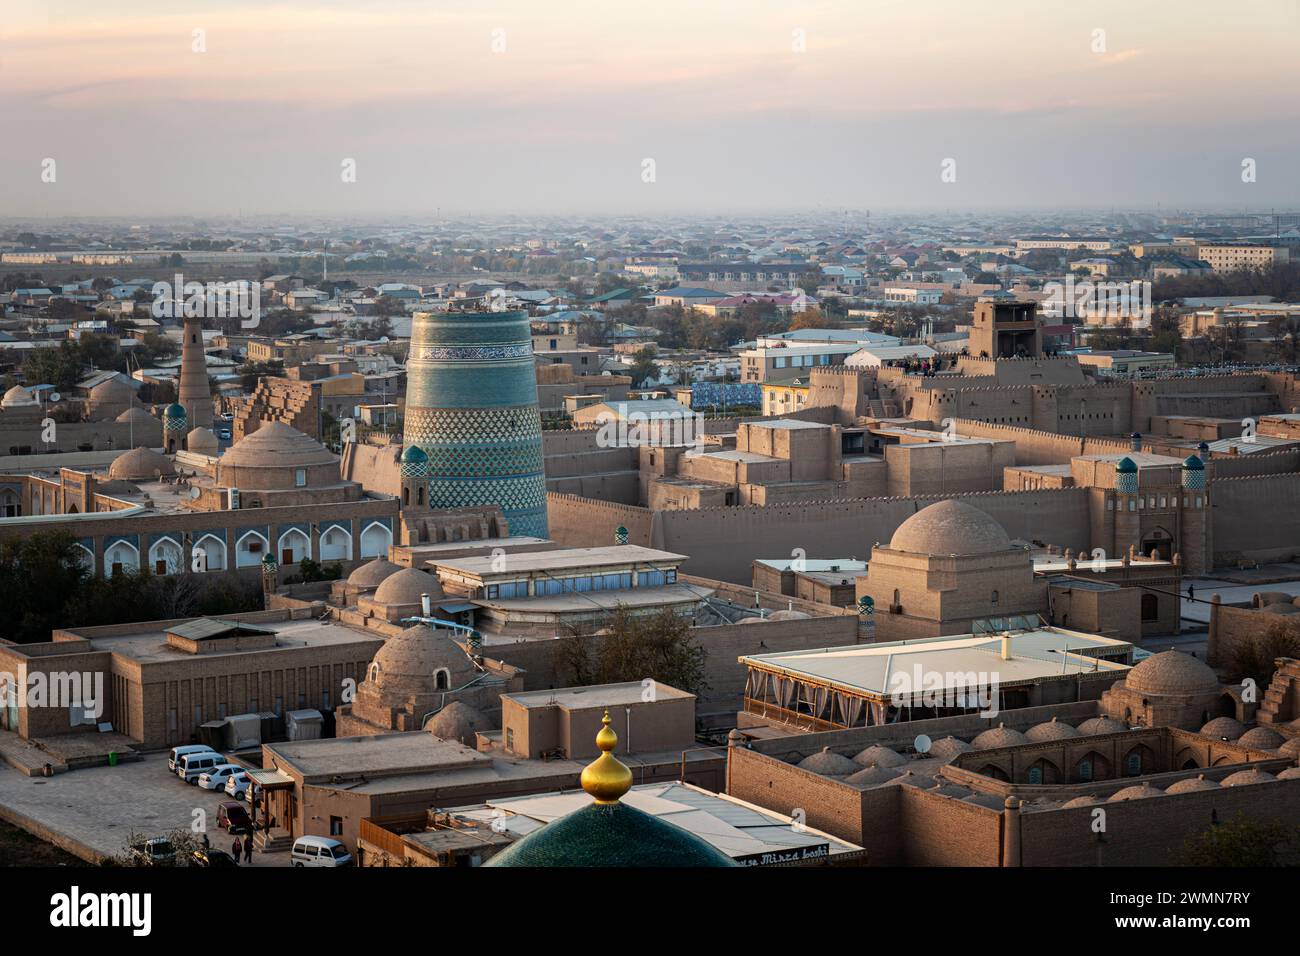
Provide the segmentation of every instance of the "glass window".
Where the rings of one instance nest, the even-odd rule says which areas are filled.
[[[295,485],[298,487],[303,487],[307,484],[306,469],[300,468],[295,470]]]

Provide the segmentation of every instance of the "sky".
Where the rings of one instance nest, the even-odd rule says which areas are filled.
[[[1296,100],[1300,6],[1293,0],[1062,2],[1055,0],[602,0],[371,0],[188,0],[6,0],[0,20],[0,109],[5,131],[0,157],[0,216],[590,214],[1062,207],[1300,209],[1300,100]]]

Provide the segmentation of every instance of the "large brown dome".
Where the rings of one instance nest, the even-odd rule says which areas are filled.
[[[1000,524],[987,514],[960,500],[950,499],[928,506],[910,517],[899,526],[892,537],[889,545],[890,549],[909,553],[945,555],[975,555],[1009,550],[1012,546],[1011,540]]]
[[[431,574],[415,568],[405,568],[385,577],[374,592],[373,599],[377,604],[400,606],[420,603],[423,594],[429,594],[432,600],[440,600],[445,596],[439,580]]]
[[[108,467],[108,477],[119,480],[150,480],[160,475],[170,476],[175,473],[172,461],[163,454],[145,447],[138,447],[128,451],[114,459]]]
[[[1195,696],[1217,692],[1221,685],[1213,670],[1197,658],[1175,650],[1169,650],[1147,657],[1125,675],[1125,688],[1137,693],[1161,696]]]
[[[372,660],[371,676],[377,690],[402,696],[434,693],[441,690],[454,690],[463,686],[477,675],[476,669],[461,647],[448,637],[446,632],[424,625],[416,625],[385,641]],[[442,687],[438,685],[438,671],[447,671]]]
[[[339,483],[338,458],[315,439],[283,423],[269,422],[243,438],[228,449],[220,459],[218,485],[258,490],[290,489],[299,485],[294,476],[298,469],[305,470],[309,486]]]

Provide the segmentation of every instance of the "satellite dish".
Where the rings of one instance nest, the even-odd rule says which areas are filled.
[[[191,499],[197,500],[201,495],[202,491],[197,485],[191,488],[189,495]]]

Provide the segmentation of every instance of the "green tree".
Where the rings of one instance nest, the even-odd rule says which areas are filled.
[[[561,660],[569,669],[578,685],[617,683],[650,679],[696,694],[708,689],[705,668],[707,653],[693,638],[690,620],[667,608],[650,615],[635,615],[621,603],[594,635],[573,634],[561,650]]]
[[[1236,868],[1253,867],[1275,867],[1280,865],[1285,853],[1300,832],[1279,824],[1255,822],[1240,814],[1231,821],[1212,826],[1197,836],[1187,840],[1179,856],[1180,865],[1191,867]]]

